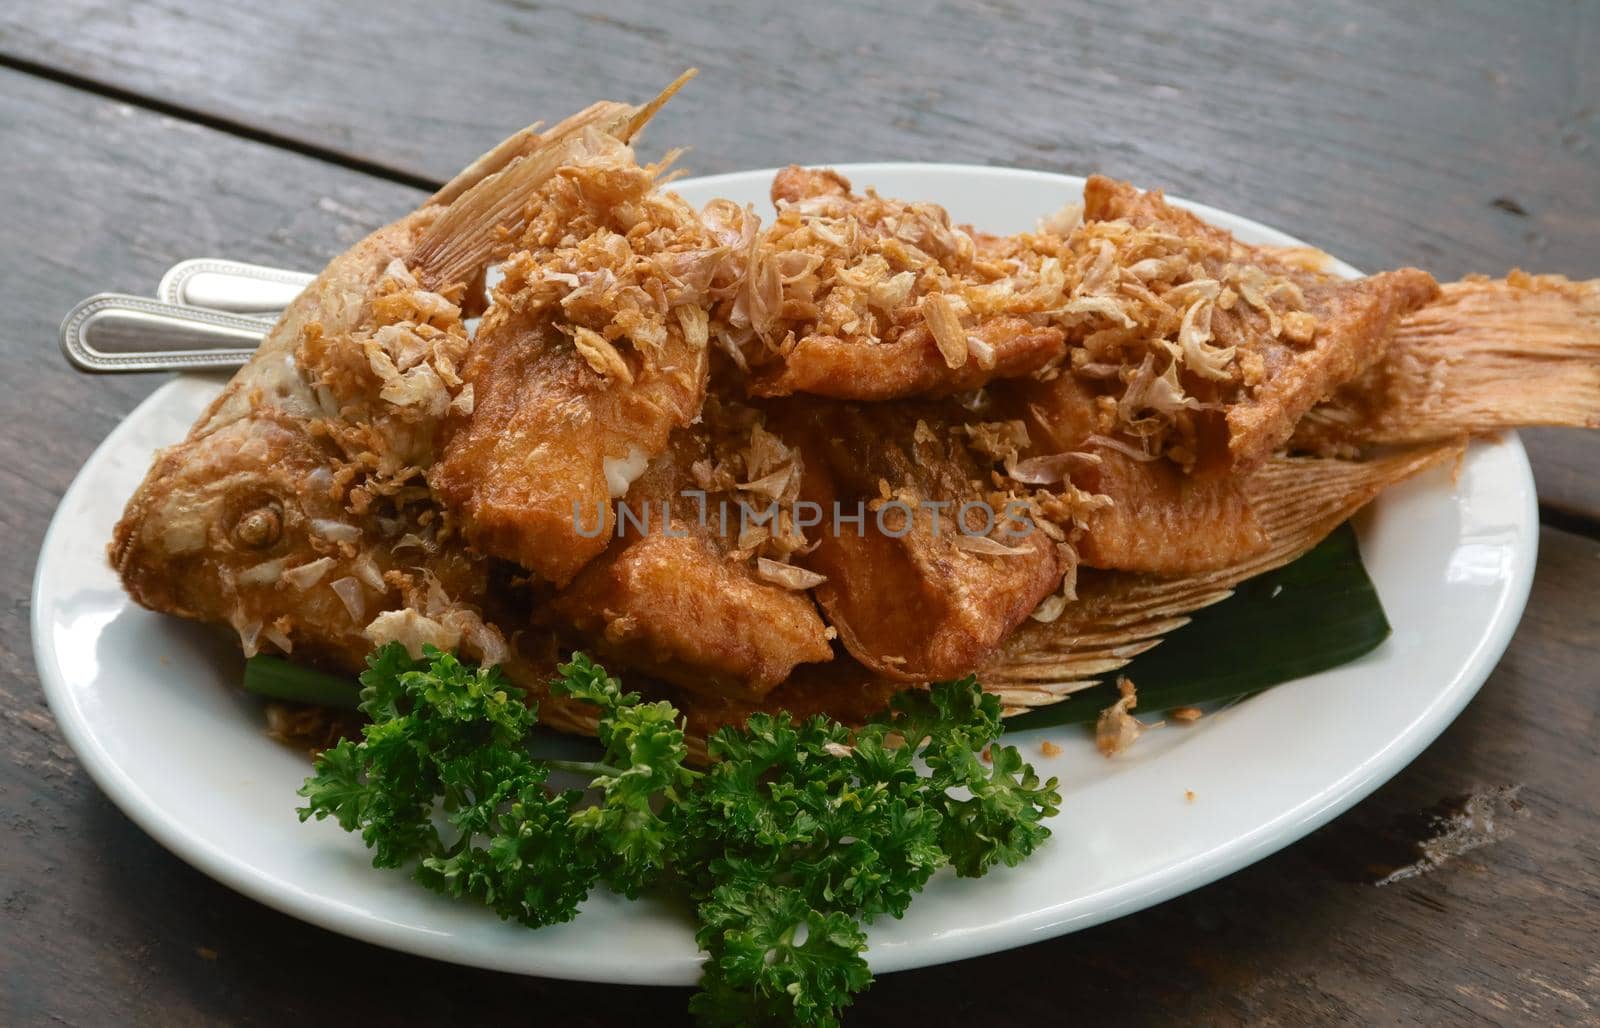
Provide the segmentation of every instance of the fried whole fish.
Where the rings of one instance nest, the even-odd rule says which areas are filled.
[[[116,528],[109,555],[132,596],[147,607],[233,627],[243,646],[354,671],[374,643],[434,644],[495,665],[540,700],[542,720],[570,731],[593,731],[593,709],[546,693],[551,668],[573,645],[596,649],[646,692],[677,702],[694,737],[763,709],[863,720],[900,689],[977,670],[1012,711],[1052,702],[1116,668],[1242,580],[1301,555],[1384,487],[1458,454],[1460,436],[1524,423],[1595,424],[1600,413],[1600,283],[1518,275],[1437,286],[1413,268],[1345,283],[1305,253],[1239,244],[1229,234],[1128,185],[1092,178],[1081,203],[1043,219],[1038,231],[998,237],[955,226],[939,207],[858,194],[831,172],[790,169],[776,179],[773,224],[722,200],[697,212],[661,188],[670,160],[641,167],[628,144],[677,83],[650,105],[597,104],[547,131],[524,130],[487,153],[420,208],[339,255],[275,324],[263,345],[178,445],[160,453]],[[617,503],[643,509],[682,497],[688,486],[709,500],[735,497],[778,512],[769,520],[726,527],[683,511],[617,536]],[[475,336],[467,326],[490,265],[504,267]],[[826,526],[808,535],[799,501],[817,506]],[[964,503],[993,519],[975,530]],[[1005,530],[1019,511],[1032,531]],[[1371,446],[1413,444],[1368,458]],[[1285,443],[1321,457],[1286,457]]]

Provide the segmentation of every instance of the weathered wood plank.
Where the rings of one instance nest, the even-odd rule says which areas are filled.
[[[1529,453],[1541,504],[1545,509],[1561,513],[1564,522],[1581,520],[1592,526],[1600,526],[1600,433],[1569,429],[1542,428],[1523,430],[1520,434]],[[1584,530],[1594,535],[1598,528],[1590,527]]]
[[[437,5],[358,0],[335,4],[136,4],[111,10],[93,0],[67,0],[0,10],[0,53],[362,159],[440,181],[504,134],[537,117],[555,118],[601,95],[642,99],[691,63],[703,74],[660,118],[647,148],[691,144],[685,167],[706,173],[787,163],[887,159],[965,161],[1119,175],[1255,217],[1301,236],[1367,269],[1417,264],[1445,278],[1512,267],[1600,277],[1600,76],[1587,56],[1600,44],[1600,6],[1557,0],[1511,6],[1490,1],[1387,10],[1347,2],[1307,5],[1078,2],[1062,6],[967,0],[911,8],[885,2],[825,3],[779,18],[742,4],[704,3],[691,12],[644,0],[607,4],[604,14],[576,0],[474,4],[444,14]],[[1600,521],[1600,470],[1577,435],[1534,442],[1535,466],[1552,502]]]
[[[560,115],[601,95],[644,98],[691,63],[704,72],[653,129],[656,145],[690,144],[692,168],[706,173],[782,163],[884,159],[959,160],[1122,175],[1270,220],[1365,266],[1421,263],[1447,276],[1512,262],[1600,275],[1593,239],[1600,224],[1600,75],[1585,58],[1600,39],[1600,9],[1558,0],[1512,7],[1489,1],[1387,13],[1338,3],[1286,8],[1263,0],[1228,5],[1082,3],[1046,6],[967,0],[912,10],[881,2],[824,4],[782,19],[736,4],[707,3],[691,13],[642,0],[610,4],[604,14],[576,2],[470,4],[444,18],[436,6],[360,0],[334,5],[136,4],[116,15],[91,0],[12,8],[0,15],[0,52],[442,180],[493,141],[534,118]]]

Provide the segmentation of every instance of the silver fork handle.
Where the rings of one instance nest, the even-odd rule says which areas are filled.
[[[81,370],[98,373],[234,368],[247,362],[271,325],[264,319],[199,307],[176,305],[125,294],[102,293],[80,302],[65,318],[60,329],[60,345],[67,359]]]
[[[277,268],[217,258],[199,258],[182,261],[170,268],[162,278],[156,295],[165,303],[200,307],[272,320],[301,292],[314,276]]]

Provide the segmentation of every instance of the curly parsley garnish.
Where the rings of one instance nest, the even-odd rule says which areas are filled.
[[[331,818],[366,842],[376,867],[409,867],[419,884],[453,897],[469,897],[531,927],[566,921],[598,883],[635,897],[650,889],[685,892],[697,908],[697,941],[709,958],[691,1010],[704,1025],[788,1024],[837,1025],[843,1009],[871,983],[863,925],[881,915],[900,916],[934,873],[948,864],[958,876],[980,876],[997,863],[1017,865],[1050,835],[1042,820],[1058,810],[1056,780],[1041,781],[1015,748],[992,744],[1002,730],[998,701],[968,678],[901,695],[887,714],[855,732],[823,717],[753,716],[744,728],[723,728],[708,740],[713,764],[704,773],[690,769],[678,710],[665,702],[645,703],[582,653],[560,667],[551,690],[595,705],[602,756],[594,763],[538,759],[527,749],[537,709],[494,668],[476,668],[428,646],[419,661],[392,643],[372,653],[362,680],[360,709],[371,719],[360,742],[347,739],[321,754],[302,790],[301,820]],[[550,780],[553,772],[579,776],[580,786],[557,789]]]

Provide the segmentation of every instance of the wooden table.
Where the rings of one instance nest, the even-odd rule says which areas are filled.
[[[689,142],[695,172],[859,159],[951,160],[1119,175],[1277,224],[1365,268],[1419,264],[1444,277],[1511,267],[1600,277],[1600,7],[1578,0],[1513,5],[1484,0],[1388,15],[1356,2],[1044,6],[1003,0],[907,7],[870,0],[785,5],[764,15],[730,0],[672,14],[660,3],[489,2],[464,10],[385,0],[201,4],[58,2],[0,9],[0,401],[4,603],[0,619],[0,1024],[435,1023],[670,1024],[684,1020],[685,992],[572,984],[458,969],[361,945],[294,921],[221,888],[157,846],[101,797],[64,744],[40,695],[29,642],[27,593],[38,543],[57,499],[94,445],[161,377],[85,378],[67,370],[53,346],[58,319],[81,296],[104,289],[149,292],[165,266],[185,256],[219,255],[309,269],[402,210],[486,146],[533,118],[559,116],[594,98],[643,99],[690,63],[703,75],[652,127],[646,151]],[[1046,1023],[1600,1022],[1600,675],[1600,460],[1594,435],[1529,432],[1545,519],[1537,583],[1517,638],[1476,701],[1421,758],[1365,802],[1300,843],[1226,880],[1136,916],[1025,949],[882,979],[852,1012],[853,1024]],[[1425,875],[1377,888],[1373,871],[1405,861],[1464,793],[1520,785],[1507,836]]]

